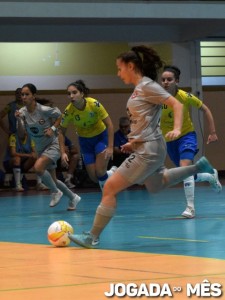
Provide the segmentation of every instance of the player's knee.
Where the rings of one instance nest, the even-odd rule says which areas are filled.
[[[113,207],[103,203],[102,201],[99,206],[97,208],[96,213],[107,217],[113,217],[115,213],[115,207]]]
[[[43,174],[45,170],[41,164],[35,163],[35,165],[33,167],[35,173],[40,176],[43,175]]]
[[[103,192],[103,197],[115,198],[117,194],[117,191],[116,186],[115,186],[113,181],[108,178],[105,183],[104,185]]]

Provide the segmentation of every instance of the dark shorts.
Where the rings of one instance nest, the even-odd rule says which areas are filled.
[[[180,160],[188,159],[189,160],[193,161],[195,156],[198,152],[197,143],[197,137],[195,132],[191,132],[174,141],[168,142],[167,143],[167,152],[170,158],[176,166],[180,166]]]
[[[12,160],[8,160],[3,162],[3,166],[6,172],[8,173],[12,173],[13,171],[13,165]],[[28,159],[27,157],[23,157],[21,160],[21,162],[20,167],[22,168],[24,164]]]
[[[95,163],[96,159],[96,155],[104,151],[108,146],[108,134],[107,130],[104,130],[102,133],[94,137],[84,138],[86,137],[79,137],[79,140],[80,148],[83,159],[85,165]]]

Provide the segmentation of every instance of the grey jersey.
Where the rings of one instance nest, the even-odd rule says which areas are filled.
[[[161,136],[160,123],[162,105],[167,98],[172,96],[166,91],[156,82],[147,77],[143,77],[142,79],[135,88],[133,93],[129,99],[127,103],[127,111],[129,115],[131,123],[131,131],[129,135],[128,134],[129,139],[134,139],[138,142],[149,141],[157,139]]]
[[[44,130],[51,127],[54,123],[55,121],[61,114],[60,110],[56,107],[52,108],[52,107],[42,105],[38,103],[37,104],[36,108],[33,113],[29,113],[26,107],[22,107],[19,111],[24,122],[25,127],[28,133],[34,141],[36,150],[39,153],[43,152],[47,146],[48,146],[54,142],[58,143],[58,139],[56,134],[50,137],[45,135],[44,134]]]

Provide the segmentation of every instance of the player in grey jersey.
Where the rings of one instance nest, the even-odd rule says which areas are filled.
[[[38,155],[38,158],[35,163],[34,168],[35,172],[40,176],[43,182],[50,190],[52,194],[52,198],[50,203],[50,207],[56,206],[59,202],[64,193],[69,199],[69,205],[67,210],[75,210],[77,205],[81,198],[70,190],[64,183],[57,179],[55,170],[57,166],[57,161],[60,157],[60,150],[57,129],[61,120],[61,113],[59,109],[55,107],[53,108],[39,104],[36,100],[36,95],[37,91],[35,86],[30,83],[23,85],[21,94],[24,105],[20,110],[15,113],[18,121],[18,133],[21,137],[26,130],[35,143],[35,147]]]
[[[161,132],[159,123],[161,114],[162,103],[172,107],[174,115],[174,129],[167,133],[168,138],[172,140],[179,136],[181,132],[182,120],[182,104],[167,92],[156,82],[158,70],[162,67],[163,63],[157,53],[151,48],[144,46],[136,46],[129,51],[118,56],[116,63],[118,70],[118,76],[127,84],[133,84],[135,88],[127,104],[127,110],[131,123],[131,131],[128,137],[130,141],[121,147],[124,153],[130,153],[130,156],[126,159],[112,176],[107,180],[103,190],[103,194],[101,202],[97,209],[93,224],[91,230],[81,235],[69,235],[70,239],[77,244],[87,248],[95,247],[99,242],[99,237],[104,228],[105,228],[115,213],[116,207],[116,197],[118,193],[134,184],[140,183],[144,184],[149,192],[157,192],[163,189],[179,182],[189,176],[197,173],[208,172],[213,174],[214,170],[205,157],[203,157],[193,165],[170,169],[166,169],[164,165],[166,154],[166,144]]]

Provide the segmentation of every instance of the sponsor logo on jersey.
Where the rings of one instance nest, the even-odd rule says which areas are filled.
[[[33,134],[38,134],[39,130],[37,127],[31,127],[30,130]]]

